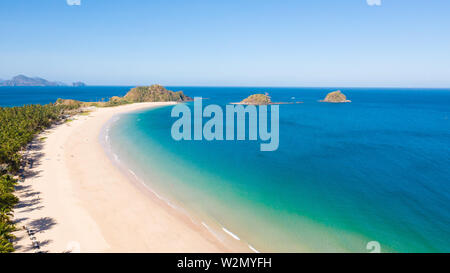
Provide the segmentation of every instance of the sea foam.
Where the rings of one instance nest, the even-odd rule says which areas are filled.
[[[224,227],[222,227],[222,230],[226,233],[232,237],[237,240],[240,240],[240,238],[236,235],[230,231],[228,230]]]
[[[248,247],[253,251],[256,253],[261,253],[253,247],[249,244],[248,243]]]

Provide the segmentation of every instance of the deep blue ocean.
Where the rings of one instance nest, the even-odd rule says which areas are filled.
[[[109,132],[112,148],[117,157],[145,183],[178,207],[182,207],[210,228],[220,238],[232,238],[223,229],[231,232],[259,251],[336,251],[367,252],[366,246],[369,241],[378,241],[382,252],[450,252],[450,89],[327,88],[171,87],[171,91],[182,90],[189,96],[203,96],[203,105],[214,104],[224,106],[229,103],[239,101],[251,94],[268,92],[274,101],[301,101],[305,103],[280,105],[280,138],[278,151],[260,152],[259,141],[174,141],[171,136],[171,127],[176,118],[170,118],[171,106],[121,115],[112,125]],[[51,88],[0,88],[0,105],[5,106],[53,102],[59,97],[86,100],[97,100],[127,93],[128,87],[55,87]],[[341,104],[318,103],[327,93],[339,89],[353,102]]]
[[[74,87],[66,86],[68,87],[0,87],[0,107],[9,106],[21,106],[27,104],[43,104],[54,103],[58,98],[67,99],[71,99],[87,101],[100,101],[103,99],[107,99],[115,95],[122,96],[126,94],[126,92],[132,87],[122,86],[96,86]]]

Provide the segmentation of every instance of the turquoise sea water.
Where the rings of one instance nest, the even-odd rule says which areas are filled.
[[[450,89],[376,89],[340,88],[353,102],[345,104],[326,104],[317,101],[336,88],[264,88],[172,87],[191,96],[204,96],[203,104],[225,104],[238,101],[253,93],[269,92],[274,101],[303,101],[303,104],[280,105],[280,148],[273,152],[259,152],[259,141],[174,141],[170,134],[171,125],[176,119],[170,117],[171,106],[122,115],[111,124],[108,134],[112,151],[123,166],[131,170],[143,182],[176,207],[183,208],[200,223],[204,222],[220,239],[235,240],[225,229],[260,251],[340,251],[367,252],[366,245],[368,241],[379,241],[382,252],[450,252]],[[124,94],[129,87],[91,87],[85,89],[67,88],[24,88],[14,89],[0,88],[0,105],[7,106],[31,103],[49,103],[59,97],[90,100]]]
[[[229,236],[222,227],[260,251],[342,251],[365,252],[368,241],[378,241],[384,252],[450,252],[450,90],[388,89],[365,89],[343,88],[342,90],[353,102],[346,104],[329,104],[316,102],[333,89],[289,88],[214,88],[178,87],[189,95],[209,98],[202,103],[225,105],[230,102],[238,101],[255,92],[269,92],[274,101],[301,100],[304,104],[280,105],[280,148],[273,152],[260,152],[258,141],[174,141],[170,134],[171,125],[176,119],[170,117],[171,106],[123,115],[113,124],[109,133],[113,150],[123,163],[154,190],[197,216],[221,238]]]

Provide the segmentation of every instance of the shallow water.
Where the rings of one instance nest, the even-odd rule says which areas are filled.
[[[176,119],[170,117],[171,106],[128,114],[112,125],[110,136],[114,152],[134,173],[158,192],[200,217],[221,236],[231,236],[226,230],[260,251],[340,251],[367,252],[366,245],[369,241],[379,241],[382,251],[405,252],[450,252],[450,170],[449,166],[450,138],[450,90],[434,89],[363,89],[341,88],[353,103],[341,104],[329,104],[316,102],[334,89],[178,87],[188,95],[209,98],[202,103],[223,105],[238,101],[253,93],[269,92],[274,101],[303,101],[303,104],[280,105],[280,148],[273,152],[260,152],[259,141],[174,141],[170,134],[171,125]]]

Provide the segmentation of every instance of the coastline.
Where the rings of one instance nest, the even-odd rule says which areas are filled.
[[[189,217],[177,211],[156,197],[152,198],[143,190],[144,186],[132,183],[128,177],[115,166],[106,153],[99,140],[102,129],[114,115],[153,107],[169,105],[174,103],[136,103],[129,105],[95,109],[88,115],[78,115],[70,122],[55,126],[39,135],[32,143],[30,151],[33,166],[26,172],[24,181],[19,183],[16,193],[20,200],[14,212],[17,228],[15,246],[17,252],[34,252],[31,239],[22,227],[25,226],[34,230],[36,239],[40,244],[40,250],[44,252],[246,252],[250,250],[241,244],[226,245],[218,239],[203,225],[192,222]]]

